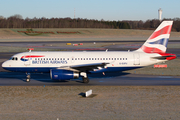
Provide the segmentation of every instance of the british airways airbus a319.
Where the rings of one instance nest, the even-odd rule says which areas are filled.
[[[46,72],[50,73],[51,79],[54,80],[66,80],[75,79],[81,77],[84,83],[88,83],[89,81],[87,74],[92,73],[101,73],[117,71],[122,71],[140,68],[146,66],[171,60],[176,58],[175,54],[166,53],[166,50],[173,22],[174,21],[163,21],[159,26],[141,47],[137,50],[131,52],[129,51],[93,51],[85,52],[25,52],[16,54],[10,58],[10,60],[5,61],[2,65],[3,68],[10,71],[23,72],[27,73],[27,77],[26,81],[29,82],[30,80],[30,72]]]

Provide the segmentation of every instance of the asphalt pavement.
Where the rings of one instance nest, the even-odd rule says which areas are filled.
[[[31,76],[31,80],[30,82],[26,82],[26,75],[25,73],[9,72],[0,72],[0,86],[93,86],[91,85],[96,86],[179,86],[180,84],[180,76],[167,76],[143,75],[124,73],[119,72],[113,73],[106,73],[106,75],[98,74],[89,75],[90,82],[87,84],[82,83],[82,78],[64,81],[54,81],[50,79],[50,75],[47,73],[32,73]]]

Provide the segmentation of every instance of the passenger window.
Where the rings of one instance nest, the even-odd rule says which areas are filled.
[[[116,58],[113,59],[116,60]]]
[[[62,59],[65,60],[65,58]]]

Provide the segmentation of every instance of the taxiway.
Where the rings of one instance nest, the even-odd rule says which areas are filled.
[[[124,73],[106,73],[108,74],[104,76],[100,74],[89,75],[90,82],[87,84],[82,83],[82,81],[81,79],[77,79],[68,81],[52,81],[50,78],[50,76],[47,72],[46,74],[36,73],[31,74],[31,80],[30,82],[26,82],[26,75],[25,73],[7,72],[0,72],[0,86],[85,86],[110,86],[179,86],[180,84],[180,76],[161,76],[143,75]]]

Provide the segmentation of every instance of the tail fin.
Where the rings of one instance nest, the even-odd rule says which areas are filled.
[[[143,46],[136,51],[140,51],[148,53],[165,53],[167,48],[168,41],[170,36],[171,29],[172,27],[173,21],[163,21],[159,26],[147,40],[143,45],[141,45]]]

